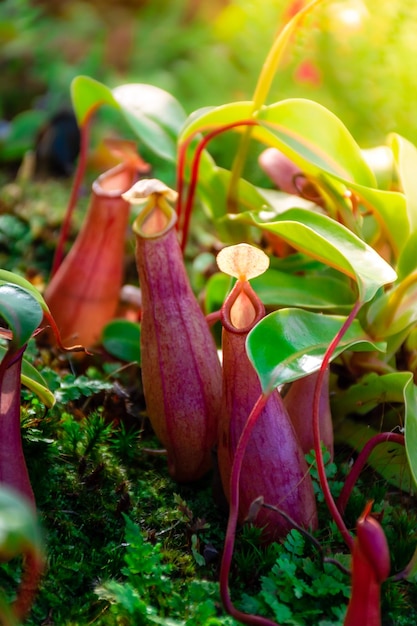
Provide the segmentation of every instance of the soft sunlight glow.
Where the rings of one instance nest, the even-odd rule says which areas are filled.
[[[363,26],[364,21],[369,13],[367,8],[361,0],[352,0],[351,2],[343,3],[337,3],[330,8],[333,20],[333,28],[337,23],[344,31],[355,32],[359,31]]]
[[[339,14],[339,19],[343,22],[349,27],[353,27],[353,28],[361,26],[362,17],[360,11],[355,8],[344,8]]]

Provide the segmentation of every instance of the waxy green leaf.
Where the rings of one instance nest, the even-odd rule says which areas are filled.
[[[83,126],[91,113],[101,106],[106,104],[112,107],[118,108],[118,104],[111,91],[107,86],[94,79],[87,76],[76,76],[71,83],[71,95],[73,108],[79,125]]]
[[[397,134],[392,133],[388,138],[388,142],[392,149],[397,167],[401,185],[405,195],[407,207],[408,217],[411,233],[417,232],[417,180],[416,176],[417,160],[417,148],[409,141]]]
[[[369,325],[369,330],[374,337],[385,338],[393,336],[403,332],[415,325],[417,321],[417,274],[412,274],[408,286],[404,281],[399,283],[389,291],[381,295],[371,303],[367,312],[367,321]]]
[[[278,235],[297,249],[330,266],[355,280],[357,285],[361,302],[368,302],[382,285],[394,282],[397,276],[393,268],[376,253],[371,247],[345,227],[327,216],[304,209],[290,209],[279,216],[274,216],[274,221],[270,221],[268,212],[260,212],[256,214],[251,212],[229,216],[230,220],[242,221]]]
[[[403,390],[405,409],[405,443],[408,460],[413,477],[415,485],[417,485],[417,457],[416,453],[417,447],[417,387],[414,381],[413,373],[409,372],[400,373],[404,376],[404,385]]]
[[[281,384],[296,380],[316,371],[320,368],[324,355],[330,344],[340,330],[346,318],[341,316],[322,315],[298,309],[288,308],[273,312],[260,321],[249,334],[247,340],[247,349],[248,355],[259,376],[264,393],[268,393]],[[354,320],[332,354],[332,360],[347,349],[359,351],[374,350],[385,350],[385,344],[373,342],[363,330],[358,320]]]
[[[102,342],[103,346],[108,353],[117,358],[127,362],[137,362],[139,365],[141,360],[140,341],[140,325],[131,321],[122,319],[116,319],[107,324],[102,333]]]
[[[6,270],[0,269],[0,285],[6,284],[10,284],[18,286],[29,292],[32,296],[38,303],[41,307],[44,312],[49,312],[49,309],[40,293],[28,280],[21,276],[15,273]]]
[[[120,111],[136,135],[140,139],[155,153],[167,160],[174,161],[176,156],[176,142],[178,133],[186,118],[184,111],[175,98],[165,91],[152,85],[138,83],[122,85],[112,90],[98,81],[86,76],[77,76],[71,84],[71,94],[73,106],[79,125],[83,125],[93,111],[103,105],[107,105]]]
[[[281,101],[268,106],[264,106],[254,114],[254,103],[250,101],[231,103],[214,108],[204,109],[193,114],[189,117],[179,136],[179,142],[182,143],[195,134],[224,126],[235,125],[234,130],[242,132],[245,121],[252,121],[258,125],[252,128],[252,136],[266,145],[278,148],[299,166],[301,170],[316,175],[323,170],[347,180],[371,187],[376,185],[375,176],[366,161],[360,148],[340,119],[323,106],[308,99],[295,98]]]
[[[417,245],[417,231],[414,231],[405,241],[405,243],[400,255],[396,266],[396,270],[398,274],[398,280],[401,281],[412,272],[417,269],[417,257],[416,253]]]
[[[23,359],[22,364],[22,369],[21,380],[22,384],[35,394],[44,405],[48,408],[52,408],[57,400],[54,395],[48,388],[46,382],[39,373],[27,360]]]
[[[0,284],[0,318],[3,318],[12,332],[13,336],[10,346],[15,350],[24,346],[38,327],[43,319],[43,312],[39,303],[32,294],[17,285],[9,284]]]
[[[338,177],[325,173],[320,176],[325,182],[331,186],[338,183],[343,184],[358,197],[359,203],[363,205],[365,210],[372,213],[384,238],[388,241],[394,253],[395,257],[398,257],[404,246],[407,241],[410,230],[410,226],[409,217],[407,211],[407,203],[404,194],[399,192],[376,189],[352,182],[348,182]]]
[[[180,144],[186,141],[195,134],[200,133],[225,126],[242,123],[242,126],[236,126],[236,130],[242,131],[244,128],[243,121],[251,119],[253,112],[253,102],[249,101],[236,102],[223,105],[216,107],[210,107],[198,110],[190,115],[187,119],[183,127],[179,136],[179,142]]]
[[[365,376],[358,382],[343,392],[339,391],[332,402],[332,412],[335,423],[335,434],[336,440],[348,443],[353,447],[360,450],[372,436],[380,432],[381,426],[380,421],[384,411],[383,404],[390,406],[397,403],[404,405],[405,443],[405,449],[401,446],[391,443],[379,446],[372,454],[368,462],[390,482],[400,488],[407,491],[414,491],[417,484],[417,457],[415,453],[417,446],[417,389],[411,372],[395,372],[382,375],[374,373]],[[360,423],[360,416],[368,414],[380,405],[382,413],[378,418],[374,427],[368,421]],[[397,417],[394,424],[389,423],[381,425],[384,430],[391,430],[399,422]],[[347,416],[359,416],[353,420]],[[409,471],[411,471],[411,481]]]
[[[300,169],[315,176],[322,170],[333,174],[349,181],[372,187],[376,185],[374,174],[364,159],[362,152],[350,133],[337,116],[321,105],[311,100],[296,98],[284,100],[262,108],[255,117],[261,126],[253,129],[253,137],[271,146],[278,148],[300,167]]]
[[[115,88],[112,93],[128,123],[137,136],[154,152],[165,159],[175,161],[177,152],[177,136],[186,118],[185,112],[175,98],[165,91],[152,85],[142,84],[126,84]]]
[[[305,307],[311,309],[330,310],[344,313],[350,311],[355,300],[354,290],[343,280],[339,280],[332,276],[314,274],[307,276],[293,275],[289,273],[273,269],[269,269],[261,276],[251,280],[251,285],[265,306],[278,306]],[[214,274],[209,280],[205,289],[205,297],[206,309],[209,313],[220,309],[229,290],[231,282],[229,278],[220,274]]]

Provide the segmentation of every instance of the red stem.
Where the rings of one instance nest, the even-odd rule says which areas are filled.
[[[86,168],[89,140],[89,136],[90,124],[92,117],[99,105],[96,105],[88,112],[80,128],[80,152],[70,197],[65,216],[61,229],[53,261],[51,273],[51,278],[55,274],[62,262],[64,257],[64,247],[68,237],[73,212],[78,200],[79,192],[84,176]]]
[[[356,316],[362,305],[362,302],[358,300],[339,331],[329,345],[324,355],[317,379],[313,399],[313,430],[316,460],[318,475],[325,500],[331,514],[344,540],[351,551],[353,548],[353,539],[348,530],[332,496],[326,475],[324,461],[321,447],[320,424],[319,422],[321,390],[328,365],[329,365],[331,357],[337,345],[349,328]]]
[[[198,171],[202,153],[206,146],[213,138],[222,133],[239,126],[253,126],[258,125],[257,121],[253,119],[248,119],[231,123],[217,128],[210,132],[199,142],[195,151],[191,166],[190,183],[184,209],[184,217],[182,227],[181,249],[184,252],[186,246],[188,235],[190,221],[195,192],[198,180]],[[180,197],[182,202],[183,188],[183,182],[179,183],[183,176],[183,172],[185,164],[185,152],[192,137],[200,131],[196,131],[187,141],[183,149],[180,150],[179,171],[178,179],[179,189],[178,209],[182,214],[182,207],[180,207]]]
[[[375,447],[381,443],[390,442],[396,443],[401,445],[405,445],[405,440],[403,435],[397,433],[385,432],[373,436],[365,445],[359,454],[346,479],[338,500],[337,506],[341,514],[343,515],[353,488],[369,456]]]
[[[249,416],[243,429],[236,448],[231,472],[230,485],[230,502],[229,515],[220,572],[220,592],[222,601],[226,611],[234,618],[244,624],[255,626],[279,626],[277,623],[260,616],[246,614],[236,609],[231,600],[229,590],[228,582],[234,547],[236,527],[237,523],[239,506],[239,482],[245,450],[252,433],[254,427],[268,399],[268,395],[262,394],[258,399],[253,408]]]
[[[91,354],[85,347],[79,344],[67,347],[63,345],[59,329],[50,311],[48,310],[44,310],[44,319],[47,319],[48,324],[51,328],[58,346],[61,350],[66,351],[82,351],[87,354]],[[36,330],[37,334],[43,331],[46,327],[46,326]]]

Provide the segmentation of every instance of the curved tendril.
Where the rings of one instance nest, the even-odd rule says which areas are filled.
[[[347,528],[345,523],[331,493],[327,479],[322,451],[320,443],[321,439],[320,434],[319,414],[320,412],[320,397],[326,369],[330,362],[331,357],[337,345],[352,323],[362,305],[362,301],[358,300],[341,328],[328,347],[325,353],[319,372],[314,392],[313,405],[313,429],[317,470],[321,486],[326,503],[333,518],[342,536],[351,551],[353,547],[353,539]]]
[[[366,463],[369,456],[376,446],[382,443],[391,442],[396,443],[401,445],[405,445],[405,440],[404,435],[391,432],[383,432],[374,436],[368,441],[360,452],[347,477],[344,484],[338,499],[337,504],[339,511],[343,515],[353,488],[359,476],[361,471]]]
[[[253,626],[279,626],[277,623],[263,617],[244,613],[238,610],[233,604],[229,592],[228,581],[231,563],[233,554],[239,505],[239,482],[243,459],[246,447],[250,438],[254,427],[268,399],[268,395],[262,394],[258,399],[253,408],[249,416],[243,429],[237,445],[233,462],[230,481],[230,501],[229,516],[220,571],[220,592],[222,601],[226,610],[232,617],[241,622]]]

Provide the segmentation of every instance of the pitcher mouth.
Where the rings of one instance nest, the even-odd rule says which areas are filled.
[[[93,182],[92,187],[94,193],[99,196],[114,197],[119,197],[131,187],[136,181],[138,177],[138,171],[129,163],[121,163],[102,174]]]
[[[265,307],[248,281],[239,281],[239,279],[225,301],[221,311],[221,323],[226,330],[234,334],[246,334],[265,316]],[[239,299],[242,298],[242,294],[246,299],[244,306],[251,309],[245,314],[239,315],[239,312],[233,311],[233,307],[237,305]]]
[[[153,239],[160,238],[172,229],[177,222],[177,214],[164,198],[159,197],[158,199],[152,198],[135,219],[132,227],[135,234],[142,238],[149,239]]]

